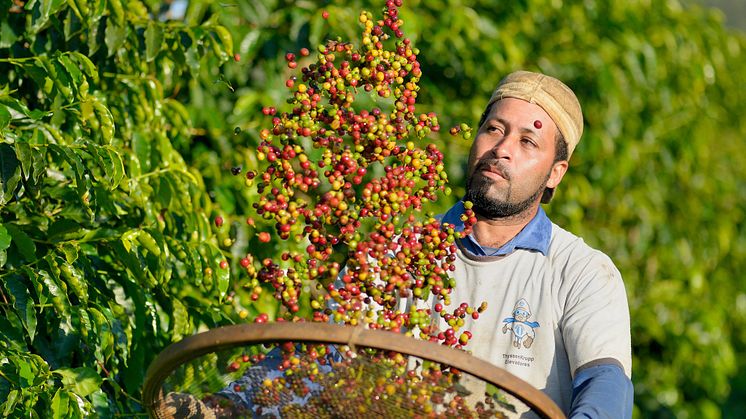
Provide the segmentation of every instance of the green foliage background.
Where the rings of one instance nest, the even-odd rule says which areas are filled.
[[[285,103],[284,81],[293,73],[285,66],[284,53],[318,45],[331,36],[355,43],[359,38],[358,13],[363,8],[377,13],[384,1],[284,1],[190,2],[184,19],[158,20],[162,3],[152,0],[35,0],[0,6],[0,310],[0,414],[7,416],[109,416],[142,412],[138,399],[145,368],[161,348],[185,335],[274,309],[272,300],[248,301],[242,287],[250,275],[237,264],[248,252],[257,260],[297,244],[279,242],[275,248],[260,246],[255,234],[269,226],[246,224],[254,192],[230,168],[255,169],[259,129],[268,126],[260,107]],[[518,68],[544,71],[566,81],[578,93],[586,118],[586,131],[553,202],[546,207],[553,220],[609,254],[623,273],[631,305],[636,417],[732,417],[744,409],[746,349],[745,228],[746,166],[744,109],[746,105],[745,36],[725,29],[719,16],[702,9],[684,9],[674,0],[544,0],[412,0],[402,8],[403,28],[419,49],[424,74],[418,111],[436,111],[444,129],[461,122],[475,124],[492,89],[503,75]],[[445,151],[454,194],[441,200],[432,211],[442,211],[463,193],[463,167],[469,144],[449,137],[432,137]],[[220,229],[209,221],[220,213],[227,221]]]

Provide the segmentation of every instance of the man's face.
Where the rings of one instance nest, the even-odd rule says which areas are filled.
[[[537,203],[546,187],[554,188],[558,185],[567,168],[567,161],[562,161],[554,163],[557,127],[545,111],[539,106],[519,99],[505,98],[493,104],[489,114],[480,128],[470,151],[466,200],[471,201],[477,214],[490,219],[504,218],[520,214]]]

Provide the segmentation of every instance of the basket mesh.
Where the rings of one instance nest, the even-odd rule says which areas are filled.
[[[357,346],[294,342],[279,342],[275,344],[254,344],[206,354],[180,365],[164,380],[153,413],[156,418],[367,418],[373,417],[472,418],[501,418],[515,411],[517,400],[504,394],[495,387],[478,378],[436,362],[426,361],[396,352]]]

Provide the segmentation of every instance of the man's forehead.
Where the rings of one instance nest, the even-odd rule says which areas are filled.
[[[487,119],[495,119],[511,125],[515,125],[519,128],[539,132],[543,132],[552,135],[556,132],[557,128],[555,123],[542,107],[530,102],[521,99],[513,98],[504,98],[495,102],[491,107],[490,111],[487,116]]]
[[[556,126],[556,131],[562,135],[568,147],[568,157],[572,154],[579,141],[583,131],[583,116],[580,104],[572,89],[561,81],[553,77],[541,73],[519,70],[509,74],[500,81],[488,102],[488,106],[506,98],[517,98],[537,104],[547,112]]]

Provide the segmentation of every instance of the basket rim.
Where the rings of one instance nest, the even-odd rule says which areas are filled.
[[[506,370],[463,351],[433,342],[417,339],[392,331],[367,329],[362,326],[309,322],[270,322],[233,325],[216,328],[187,337],[168,346],[151,363],[146,373],[142,392],[143,404],[151,417],[155,417],[154,410],[160,396],[160,388],[167,377],[180,365],[205,354],[247,344],[288,341],[341,344],[394,351],[451,366],[495,385],[523,402],[540,416],[549,419],[565,418],[564,413],[546,394]]]

